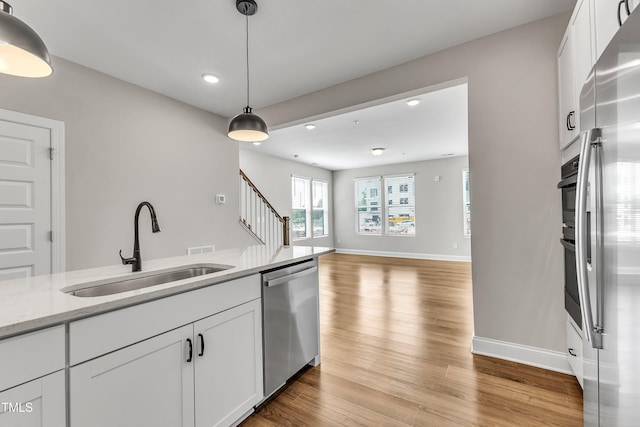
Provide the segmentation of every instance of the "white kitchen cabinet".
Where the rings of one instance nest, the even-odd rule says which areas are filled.
[[[591,20],[591,0],[578,0],[558,52],[559,109],[560,143],[560,149],[566,147],[580,132],[580,122],[579,101],[580,93],[588,75],[595,61]]]
[[[596,58],[600,56],[621,25],[625,21],[628,16],[627,9],[627,5],[630,13],[640,2],[640,0],[628,0],[626,3],[619,0],[592,0],[594,8],[594,22]]]
[[[577,109],[574,80],[573,61],[573,40],[570,26],[565,33],[558,54],[558,70],[559,92],[559,110],[560,150],[565,147],[577,136],[578,132],[576,124],[578,113]]]
[[[262,399],[262,355],[261,302],[257,299],[116,351],[74,366],[70,370],[70,411],[71,427],[102,426],[136,427],[146,425],[157,427],[227,426],[238,420]]]
[[[62,370],[4,391],[0,393],[0,427],[66,427],[65,397],[65,374]]]
[[[192,325],[188,325],[70,368],[70,427],[91,427],[136,427],[143,426],[166,427],[193,426],[194,389],[193,384],[193,364],[187,362],[188,352],[185,338],[192,336]]]
[[[580,93],[592,68],[595,63],[594,34],[592,30],[592,14],[591,10],[592,6],[590,0],[578,0],[571,23],[572,29],[574,64],[574,82],[576,101],[576,106],[579,106],[579,101]],[[580,131],[579,120],[579,114],[577,114],[576,121],[576,128]]]
[[[570,365],[580,385],[583,386],[583,343],[581,334],[571,321],[567,319],[566,324],[567,357]]]
[[[194,323],[194,330],[197,353],[195,360],[195,427],[227,426],[236,421],[253,408],[263,398],[262,333],[261,300],[255,300]]]

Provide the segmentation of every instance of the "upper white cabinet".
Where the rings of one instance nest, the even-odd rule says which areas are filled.
[[[594,34],[592,30],[592,0],[579,0],[576,5],[576,8],[571,21],[573,41],[574,63],[574,76],[575,92],[577,100],[579,100],[580,93],[589,73],[595,62],[595,51],[593,47]],[[579,116],[577,122],[579,125]]]
[[[569,144],[580,132],[580,120],[579,101],[582,88],[594,64],[629,14],[640,2],[640,0],[578,0],[558,50],[559,113],[559,123],[560,149],[566,148]]]
[[[564,148],[580,133],[579,110],[579,98],[582,87],[594,62],[593,42],[591,32],[591,0],[578,0],[558,52],[559,104],[560,148]]]
[[[559,114],[560,148],[562,149],[570,143],[578,133],[577,126],[577,99],[575,93],[574,75],[573,66],[573,40],[570,26],[564,36],[558,54],[559,103]]]
[[[640,2],[640,0],[592,0],[594,3],[594,22],[596,46],[596,57],[600,56],[621,25],[625,21],[629,14]]]

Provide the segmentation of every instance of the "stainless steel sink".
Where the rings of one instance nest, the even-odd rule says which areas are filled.
[[[120,278],[104,282],[96,282],[79,285],[64,289],[62,291],[71,295],[82,297],[93,297],[109,295],[139,289],[190,278],[214,273],[233,268],[231,265],[215,264],[199,264],[182,267],[176,269],[153,273],[143,276],[139,276],[132,278]]]

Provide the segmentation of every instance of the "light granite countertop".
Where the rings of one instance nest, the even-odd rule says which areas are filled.
[[[209,253],[143,261],[142,272],[132,273],[130,265],[118,265],[10,280],[0,282],[0,339],[21,333],[54,325],[203,287],[231,280],[333,252],[333,248],[300,246],[280,247],[272,247],[264,245],[257,245],[236,249],[222,250]],[[214,273],[106,296],[92,297],[79,297],[65,293],[61,289],[72,288],[81,288],[84,283],[97,284],[119,278],[129,279],[193,264],[210,264],[232,265],[230,269]]]

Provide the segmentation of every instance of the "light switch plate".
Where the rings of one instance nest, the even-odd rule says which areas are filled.
[[[225,204],[226,202],[226,196],[222,194],[216,194],[215,199],[217,204]]]

